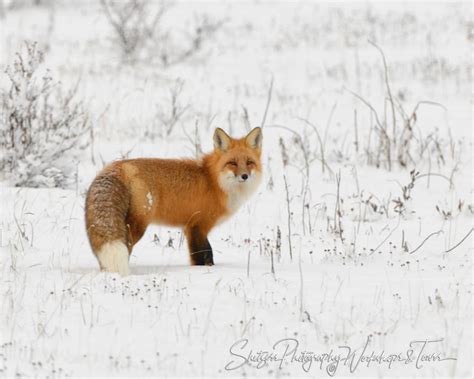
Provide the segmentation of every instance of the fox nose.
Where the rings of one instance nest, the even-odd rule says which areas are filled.
[[[241,177],[244,181],[248,179],[248,174],[242,174]]]

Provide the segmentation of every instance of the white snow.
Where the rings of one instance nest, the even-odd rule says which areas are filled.
[[[208,2],[177,2],[164,16],[159,29],[173,37],[156,39],[156,49],[179,47],[192,31],[198,15],[224,23],[198,54],[168,68],[148,59],[129,66],[120,61],[120,50],[98,2],[57,1],[56,6],[0,6],[0,73],[12,62],[24,38],[49,46],[44,64],[66,89],[77,85],[93,127],[94,141],[75,164],[77,181],[68,189],[1,187],[0,306],[0,377],[72,377],[219,376],[308,377],[342,376],[377,377],[472,377],[472,215],[472,109],[470,3],[381,3]],[[263,136],[263,179],[254,196],[236,214],[209,234],[216,266],[191,267],[182,231],[164,226],[150,227],[131,253],[129,277],[101,272],[88,243],[84,223],[85,191],[105,162],[136,157],[191,158],[212,148],[213,129],[221,127],[232,136],[243,136],[262,121],[271,77],[275,81]],[[349,90],[369,101],[392,135],[391,111],[380,52],[366,41],[371,40],[383,49],[388,65],[391,90],[397,106],[397,137],[402,138],[403,112],[409,117],[419,101],[431,101],[417,107],[407,167],[396,165],[399,149],[394,149],[392,170],[388,170],[383,151],[378,155],[383,130],[377,127],[374,113]],[[176,112],[186,109],[171,129],[162,124],[172,116],[173,91],[183,83],[174,103]],[[368,338],[367,356],[385,354],[386,361],[356,363]],[[412,341],[432,340],[422,349],[422,343],[413,343],[411,359],[395,360],[393,353],[407,359]],[[355,361],[337,361],[337,355],[347,356],[348,350],[350,346]],[[0,90],[8,90],[8,77],[0,74]],[[145,203],[151,208],[158,195],[149,192]],[[411,188],[410,170],[421,172]],[[250,356],[254,362],[229,371]]]

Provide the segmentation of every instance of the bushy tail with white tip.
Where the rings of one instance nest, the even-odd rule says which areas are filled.
[[[109,173],[100,175],[96,177],[87,194],[86,203],[86,224],[87,232],[92,249],[98,260],[101,270],[111,272],[115,272],[125,275],[129,275],[129,266],[128,231],[126,223],[127,213],[129,209],[130,197],[129,191],[121,181],[114,175]]]

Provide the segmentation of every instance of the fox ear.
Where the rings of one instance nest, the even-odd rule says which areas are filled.
[[[230,136],[226,134],[226,132],[220,128],[216,128],[213,138],[214,143],[214,147],[216,150],[220,150],[224,152],[229,148],[231,140]]]
[[[262,140],[262,129],[259,127],[255,127],[245,138],[247,145],[253,149],[259,149],[261,148]]]

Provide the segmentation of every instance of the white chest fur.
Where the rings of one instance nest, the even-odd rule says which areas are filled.
[[[230,172],[222,175],[219,179],[220,186],[227,193],[227,208],[230,215],[236,212],[251,196],[256,191],[261,179],[261,174],[253,171],[245,182],[241,182]]]

